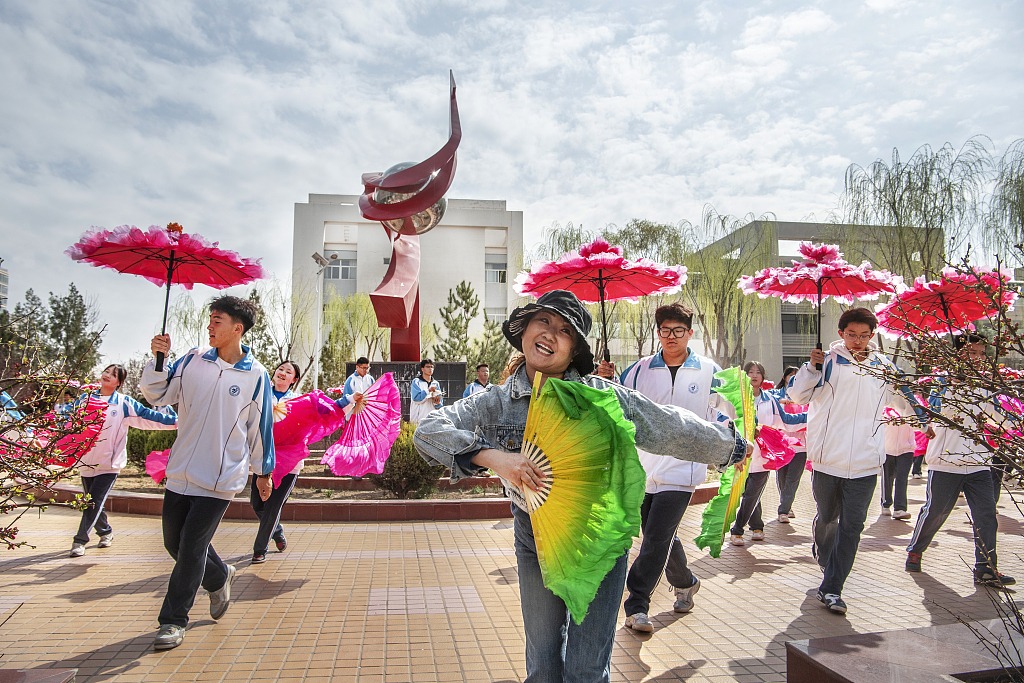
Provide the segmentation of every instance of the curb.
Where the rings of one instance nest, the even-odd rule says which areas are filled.
[[[281,521],[332,522],[455,521],[489,519],[504,519],[512,517],[509,498],[441,500],[380,500],[362,501],[290,499],[282,510]],[[161,515],[163,498],[161,494],[118,492],[115,487],[108,496],[104,508],[109,512],[157,516]],[[237,499],[232,500],[225,515],[226,519],[257,520],[247,499]],[[70,502],[82,490],[68,486],[56,486],[52,496],[36,490],[38,497],[48,500],[52,497],[57,503]],[[718,483],[699,485],[690,500],[690,506],[706,503],[717,493]]]

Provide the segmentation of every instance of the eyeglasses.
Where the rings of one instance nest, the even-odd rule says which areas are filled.
[[[874,333],[859,334],[855,334],[849,333],[844,332],[844,337],[851,340],[868,341],[872,338]]]
[[[671,337],[678,338],[684,337],[690,330],[690,328],[684,327],[674,327],[670,328],[660,327],[657,330],[659,336],[665,338]]]

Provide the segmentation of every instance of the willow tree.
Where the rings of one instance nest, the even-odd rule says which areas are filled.
[[[1024,139],[1018,139],[1010,145],[998,162],[995,171],[995,185],[990,199],[986,245],[994,251],[1000,254],[1009,262],[1024,265],[1023,252],[1014,246],[1024,242]]]
[[[937,149],[924,144],[907,159],[902,158],[898,149],[893,149],[891,161],[877,160],[865,168],[855,164],[847,168],[844,193],[840,201],[841,225],[835,227],[836,235],[849,261],[868,260],[908,279],[922,274],[934,278],[949,259],[955,259],[966,250],[983,215],[984,198],[990,177],[991,155],[983,137],[973,137],[958,150],[948,143]]]
[[[778,260],[775,217],[762,216],[756,219],[751,213],[742,218],[720,214],[712,207],[706,206],[700,224],[683,223],[681,227],[683,238],[689,246],[689,255],[683,260],[689,271],[684,293],[689,304],[694,309],[707,352],[723,367],[740,364],[746,357],[746,334],[769,321],[776,310],[772,302],[755,296],[745,296],[738,287],[739,277],[773,265]]]

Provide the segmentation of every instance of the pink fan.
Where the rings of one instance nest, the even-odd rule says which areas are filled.
[[[154,451],[147,455],[145,463],[145,467],[146,471],[156,484],[162,484],[166,476],[166,470],[170,453],[170,449],[159,451]]]
[[[763,426],[759,428],[756,440],[763,458],[765,470],[777,470],[788,464],[794,458],[796,440],[777,429],[769,426]]]
[[[345,414],[330,397],[320,391],[314,391],[277,404],[275,410],[283,407],[284,417],[274,423],[275,466],[272,477],[275,487],[279,486],[283,478],[301,461],[309,456],[308,444],[322,439],[344,426]]]
[[[401,427],[401,405],[399,391],[391,373],[385,373],[371,385],[364,395],[363,401],[352,407],[348,424],[338,442],[328,448],[322,460],[322,464],[328,464],[334,474],[340,476],[361,476],[368,473],[382,473],[392,445],[397,438]]]

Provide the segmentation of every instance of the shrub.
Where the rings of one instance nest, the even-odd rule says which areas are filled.
[[[174,442],[177,434],[177,430],[155,430],[147,432],[146,450],[146,454],[153,451],[162,451],[170,448]]]
[[[128,433],[127,440],[127,457],[130,464],[140,467],[144,466],[146,456],[149,452],[147,445],[148,432],[130,426]]]
[[[429,464],[419,455],[413,443],[413,436],[416,426],[403,421],[399,437],[392,446],[390,455],[381,474],[368,476],[377,487],[389,491],[400,499],[425,497],[437,489],[437,481],[444,471],[443,467]]]

